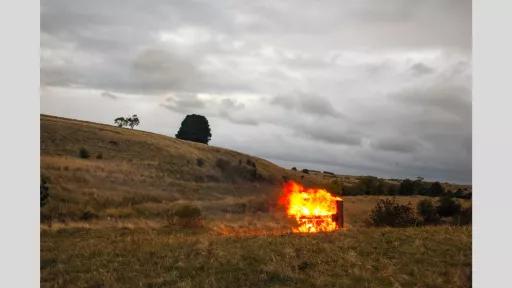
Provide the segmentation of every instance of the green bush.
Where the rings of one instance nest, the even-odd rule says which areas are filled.
[[[438,214],[442,217],[451,217],[458,214],[461,210],[461,206],[459,202],[455,200],[449,195],[445,195],[439,199],[439,205],[437,206],[437,210]]]
[[[422,199],[424,200],[419,201],[417,205],[417,211],[420,216],[421,217],[424,224],[435,224],[439,223],[440,219],[440,217],[438,213],[436,208],[431,200],[427,199]]]
[[[88,150],[86,148],[82,147],[81,149],[80,147],[79,153],[79,157],[83,159],[86,159],[90,158],[90,154]]]
[[[394,199],[380,199],[377,203],[371,212],[370,217],[370,223],[375,226],[403,227],[414,226],[417,222],[413,209],[410,205],[406,205],[400,204]]]

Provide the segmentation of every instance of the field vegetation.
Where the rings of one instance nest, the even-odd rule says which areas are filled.
[[[442,193],[425,195],[373,192],[383,186],[399,188],[403,181],[343,175],[310,170],[281,168],[266,160],[229,150],[136,130],[41,115],[41,287],[469,287],[471,283],[471,226],[467,226],[471,218],[471,199],[450,197],[459,189],[466,194],[472,191],[470,186],[441,183]],[[291,221],[277,204],[281,184],[290,178],[310,186],[323,187],[336,194],[344,194],[345,228],[338,232],[307,235],[290,233]],[[409,207],[408,214],[418,220],[404,228],[376,227],[370,216],[382,200]],[[438,185],[417,179],[415,183],[427,188]],[[367,191],[363,193],[347,193],[347,191]]]

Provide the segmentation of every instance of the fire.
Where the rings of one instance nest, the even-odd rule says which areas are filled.
[[[283,193],[278,202],[285,207],[287,215],[296,219],[298,225],[291,230],[297,233],[306,233],[327,232],[336,230],[340,225],[336,220],[338,213],[343,211],[338,211],[338,207],[337,202],[343,199],[333,196],[326,189],[305,188],[301,185],[292,181],[288,181],[283,187]]]

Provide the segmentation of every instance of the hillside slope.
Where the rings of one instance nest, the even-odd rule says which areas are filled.
[[[81,218],[84,212],[94,215],[101,215],[113,209],[119,209],[124,206],[157,206],[163,202],[188,201],[218,201],[235,200],[250,197],[262,198],[277,192],[283,177],[298,179],[305,176],[304,182],[323,186],[325,181],[320,175],[305,175],[299,172],[284,169],[266,160],[230,150],[187,141],[152,133],[124,128],[45,115],[41,115],[41,173],[48,181],[51,193],[51,200],[43,212],[43,216],[64,219]],[[79,152],[83,147],[91,156],[86,159],[81,158]],[[148,213],[157,213],[159,207],[151,207]]]

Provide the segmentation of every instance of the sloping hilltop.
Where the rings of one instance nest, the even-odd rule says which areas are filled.
[[[188,201],[201,205],[222,203],[232,205],[252,200],[271,201],[279,191],[283,179],[301,179],[308,184],[325,185],[329,181],[318,175],[309,175],[299,172],[284,169],[266,160],[230,150],[182,140],[147,132],[57,117],[41,115],[41,174],[47,180],[50,190],[50,199],[42,214],[43,218],[50,218],[54,220],[78,220],[89,217],[103,218],[108,217],[149,216],[160,213],[168,207],[169,203]],[[223,205],[223,209],[231,209]]]
[[[41,174],[48,186],[49,197],[41,212],[41,287],[469,287],[471,283],[471,226],[435,225],[400,228],[367,227],[366,221],[377,200],[387,196],[344,196],[347,228],[341,231],[308,235],[290,234],[290,223],[276,203],[283,179],[292,179],[334,191],[358,191],[375,187],[381,192],[394,191],[400,182],[366,177],[344,176],[314,171],[295,171],[282,168],[266,160],[229,150],[181,140],[157,134],[100,124],[41,115]],[[415,204],[425,196],[396,196],[398,202]],[[448,187],[470,191],[470,187],[442,184]],[[195,216],[199,210],[201,216],[190,222],[187,215]],[[464,206],[470,205],[470,200],[460,199]]]

